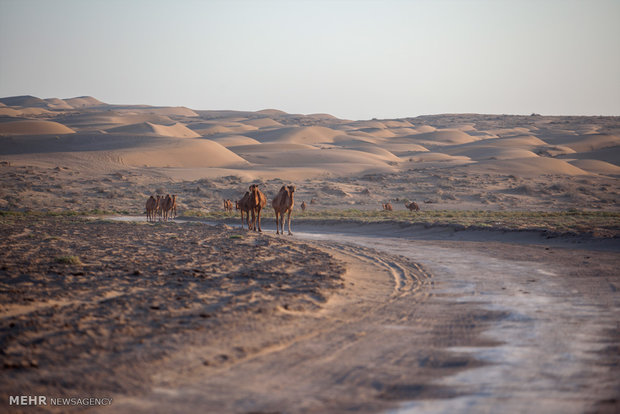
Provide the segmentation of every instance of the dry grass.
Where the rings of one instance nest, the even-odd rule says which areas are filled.
[[[346,210],[296,211],[293,216],[295,221],[319,222],[326,221],[344,221],[366,223],[374,223],[389,222],[435,226],[445,225],[471,229],[521,230],[531,230],[561,233],[588,234],[598,237],[615,237],[620,236],[620,212],[568,211],[554,212],[532,211],[501,211],[463,210],[444,210],[412,212],[406,211],[375,211],[351,209]],[[205,212],[189,211],[184,214],[188,216],[216,220],[238,219],[240,215],[221,212]],[[266,211],[262,218],[272,218],[274,213]]]

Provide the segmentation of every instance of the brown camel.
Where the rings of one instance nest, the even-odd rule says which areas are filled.
[[[157,202],[155,198],[151,195],[147,201],[146,204],[146,215],[147,221],[154,221],[157,204]]]
[[[247,225],[249,230],[250,223],[249,220],[250,211],[249,213],[250,208],[249,205],[250,197],[250,193],[246,191],[244,195],[241,200],[236,201],[236,209],[240,211],[241,213],[241,218],[242,230],[244,227],[244,213],[246,213]]]
[[[284,216],[288,212],[288,234],[292,235],[290,227],[291,221],[291,215],[294,204],[294,199],[295,185],[290,185],[288,186],[283,186],[275,197],[272,202],[272,206],[275,212],[277,234],[283,234]]]
[[[231,200],[229,199],[225,199],[224,202],[224,210],[229,213],[232,212],[233,208],[233,204]]]
[[[163,220],[166,221],[169,219],[171,208],[172,210],[172,199],[171,197],[168,193],[164,199],[163,197],[162,206],[162,212]]]
[[[171,198],[171,205],[170,212],[173,217],[172,217],[173,219],[176,218],[177,214],[177,197],[176,195],[172,195]]]
[[[155,215],[157,218],[157,219],[161,220],[162,214],[162,206],[164,199],[164,197],[160,195],[157,195],[156,198]]]
[[[307,207],[306,203],[304,202],[306,201],[302,201],[301,206],[302,211],[305,211]]]
[[[250,230],[262,232],[260,224],[260,217],[262,209],[266,206],[267,199],[265,195],[259,189],[257,184],[254,184],[249,187],[250,192],[250,196],[249,205],[252,216],[251,226]]]
[[[414,201],[410,203],[405,202],[405,207],[411,211],[419,211],[419,207],[417,203]]]
[[[382,203],[383,210],[388,211],[393,211],[393,207],[392,207],[391,203],[387,202],[389,203],[383,204]]]

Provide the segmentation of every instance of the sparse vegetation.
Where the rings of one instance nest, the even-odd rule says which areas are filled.
[[[55,262],[62,264],[74,265],[78,266],[83,265],[83,264],[79,257],[74,255],[63,255],[65,256],[60,256],[55,258]]]
[[[520,231],[527,230],[545,231],[559,233],[591,234],[597,237],[620,237],[620,212],[572,211],[549,212],[539,211],[499,211],[467,210],[445,210],[423,211],[413,213],[409,211],[390,211],[347,209],[345,210],[328,210],[303,212],[296,210],[294,214],[298,222],[303,221],[340,221],[357,222],[366,224],[386,222],[432,226],[454,226],[464,229],[481,229],[514,230]],[[211,220],[237,220],[239,215],[233,215],[223,212],[207,212],[189,211],[184,215]],[[273,218],[273,214],[265,216]]]

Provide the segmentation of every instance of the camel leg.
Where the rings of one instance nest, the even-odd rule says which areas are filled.
[[[260,224],[260,219],[261,209],[258,209],[257,215],[258,229],[259,232],[263,232],[262,231]]]
[[[241,212],[241,225],[242,227],[240,228],[244,229],[244,215],[242,209]]]
[[[291,217],[292,211],[289,211],[288,214],[288,234],[291,235],[292,235],[291,228]]]
[[[276,233],[278,236],[279,232],[279,221],[278,216],[279,218],[279,214],[276,210],[275,214],[276,222]]]
[[[249,230],[251,230],[255,231],[256,229],[256,217],[254,209],[252,209],[251,214],[252,214],[251,227],[249,227]]]

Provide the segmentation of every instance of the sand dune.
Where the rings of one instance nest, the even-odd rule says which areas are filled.
[[[258,118],[256,119],[249,119],[242,121],[245,124],[253,126],[259,128],[274,127],[278,127],[282,126],[282,124],[270,118]]]
[[[50,109],[59,110],[66,110],[75,109],[65,101],[63,99],[55,98],[47,98],[49,99],[45,99],[45,101]]]
[[[247,166],[247,161],[240,157],[236,154],[217,143],[206,139],[188,139],[186,140],[173,140],[159,141],[153,146],[129,149],[116,153],[123,164],[138,166],[159,167],[202,168],[209,167],[226,167],[230,168]]]
[[[24,108],[25,107],[47,107],[48,103],[44,100],[40,98],[29,95],[24,95],[20,96],[14,96],[10,97],[0,98],[0,102],[8,106],[12,106]]]
[[[109,110],[94,112],[89,111],[85,113],[71,114],[62,118],[64,124],[74,129],[82,131],[104,130],[119,126],[137,124],[149,122],[149,123],[161,125],[170,125],[175,123],[172,119],[166,116],[145,113],[141,114],[125,114]]]
[[[604,175],[616,176],[620,175],[620,167],[618,166],[604,161],[588,159],[584,159],[582,160],[577,160],[569,161],[571,164],[581,169],[592,173]]]
[[[106,105],[106,104],[90,96],[83,96],[79,97],[64,99],[65,103],[75,109],[95,107]]]
[[[470,158],[466,156],[454,156],[442,153],[432,152],[426,152],[424,153],[420,153],[410,157],[411,161],[418,163],[441,162],[451,162],[460,164],[472,162]]]
[[[571,148],[577,152],[589,152],[601,149],[620,145],[620,137],[614,135],[602,134],[596,134],[592,135],[582,135],[584,136],[561,138],[553,141]]]
[[[76,132],[68,127],[57,122],[40,120],[19,120],[21,121],[0,122],[0,134],[7,135],[35,135],[58,134],[71,134]]]
[[[480,146],[482,147],[466,148],[468,147],[455,151],[449,151],[448,153],[452,155],[457,155],[466,156],[477,161],[482,160],[495,159],[500,160],[526,158],[538,157],[538,155],[528,150],[519,148],[505,148],[493,146]]]
[[[229,147],[245,145],[253,145],[260,144],[260,142],[252,138],[246,136],[240,135],[226,135],[228,136],[209,137],[209,139],[222,145],[226,147]]]
[[[338,131],[325,127],[313,126],[311,127],[287,127],[266,131],[259,131],[246,134],[249,136],[261,142],[283,142],[305,144],[331,143],[336,136],[342,135],[342,131]]]
[[[482,161],[476,164],[470,166],[470,168],[480,171],[486,171],[501,172],[504,174],[511,174],[525,177],[540,176],[545,174],[556,175],[566,175],[570,176],[585,175],[590,175],[590,173],[569,163],[569,162],[562,160],[544,157],[533,157],[527,158],[492,161]]]
[[[105,131],[109,133],[122,134],[153,135],[173,137],[193,138],[200,137],[200,135],[186,127],[184,124],[178,123],[171,125],[160,125],[147,122],[111,128]]]
[[[361,128],[357,131],[360,131],[372,136],[376,137],[385,138],[393,137],[396,135],[392,130],[385,128]]]
[[[431,132],[421,133],[409,136],[409,138],[422,145],[452,145],[470,143],[478,140],[478,138],[470,135],[462,131],[454,129],[447,129],[443,130],[439,130]]]

